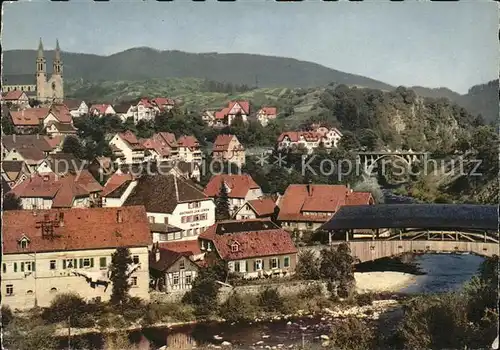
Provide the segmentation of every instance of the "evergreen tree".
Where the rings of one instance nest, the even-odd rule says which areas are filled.
[[[132,260],[129,249],[124,247],[119,247],[113,254],[110,269],[111,274],[110,279],[113,285],[112,288],[111,303],[116,304],[124,304],[128,299],[128,294],[130,287],[128,280],[127,272],[129,264],[132,264]]]
[[[62,148],[62,152],[65,153],[69,153],[73,154],[76,158],[80,159],[84,158],[84,150],[78,138],[77,138],[73,136],[67,136],[64,140]]]
[[[218,196],[215,198],[216,210],[216,220],[219,221],[224,220],[228,220],[230,217],[230,205],[226,186],[222,180]]]
[[[9,116],[7,116],[3,115],[2,118],[1,124],[2,132],[4,135],[11,135],[15,134],[15,130],[12,121]]]

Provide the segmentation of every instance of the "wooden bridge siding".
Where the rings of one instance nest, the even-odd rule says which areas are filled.
[[[499,255],[499,245],[495,243],[472,242],[454,241],[412,241],[404,240],[382,241],[373,240],[375,241],[348,241],[352,255],[362,262],[379,259],[380,258],[400,255],[400,253],[417,251],[418,252],[432,251],[441,252],[469,252],[484,256],[488,256]],[[343,242],[334,242],[334,244],[339,243]]]

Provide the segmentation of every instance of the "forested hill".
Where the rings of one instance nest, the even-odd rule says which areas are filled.
[[[315,63],[288,58],[248,54],[189,53],[178,51],[160,51],[149,48],[135,48],[107,56],[63,52],[64,70],[65,77],[69,79],[82,79],[90,81],[118,81],[175,78],[199,78],[252,86],[267,87],[308,87],[325,85],[331,82],[388,90],[394,88],[390,85],[370,78],[334,70]],[[34,73],[36,54],[36,50],[12,50],[3,52],[3,63],[4,75]],[[54,51],[46,51],[47,62],[52,62]],[[49,72],[51,67],[47,64]]]

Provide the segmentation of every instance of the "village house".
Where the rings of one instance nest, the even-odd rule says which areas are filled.
[[[315,132],[309,131],[291,131],[287,132],[283,132],[278,138],[277,143],[277,150],[290,150],[294,151],[299,150],[303,150],[310,154],[317,148],[318,148],[322,140],[321,135]]]
[[[115,167],[113,162],[111,158],[102,156],[96,156],[89,165],[88,168],[89,172],[95,177],[93,178],[99,179],[100,182],[104,181],[115,172]]]
[[[29,210],[59,208],[70,208],[74,207],[87,208],[95,205],[103,188],[93,177],[88,171],[84,170],[76,174],[69,173],[62,175],[53,173],[33,174],[13,188],[11,192],[15,195],[20,198],[23,209]]]
[[[213,198],[219,196],[222,183],[226,188],[230,206],[230,213],[231,215],[246,202],[252,200],[262,197],[263,193],[259,185],[254,181],[250,175],[246,174],[239,175],[225,174],[213,175],[203,191],[208,197]]]
[[[41,163],[45,158],[45,153],[38,148],[30,145],[20,145],[10,150],[3,159],[3,161],[21,161],[25,163],[28,167],[30,172],[34,172]]]
[[[63,101],[63,104],[67,107],[70,112],[70,113],[73,118],[88,115],[89,111],[89,108],[87,104],[82,100],[71,99],[67,99]]]
[[[199,238],[202,251],[214,251],[218,257],[227,263],[230,272],[246,279],[289,276],[294,274],[297,261],[297,250],[289,234],[271,221],[258,219],[254,220],[237,221],[231,220],[216,223],[203,232]]]
[[[53,173],[59,175],[70,173],[76,174],[85,169],[87,164],[83,161],[77,158],[73,154],[67,153],[57,153],[55,154],[49,154],[38,166],[34,171],[39,174]]]
[[[235,211],[234,216],[235,220],[256,219],[260,219],[264,218],[275,219],[277,218],[277,213],[279,209],[273,199],[269,197],[261,197],[257,199],[249,200],[243,205]]]
[[[213,111],[206,110],[202,113],[201,117],[203,121],[207,124],[207,126],[211,127],[215,125],[216,120],[215,113],[217,112]],[[224,123],[220,122],[219,126],[223,126],[223,124]]]
[[[109,142],[109,144],[115,156],[117,157],[116,162],[119,164],[132,164],[141,163],[145,161],[145,148],[137,138],[131,131],[127,130],[126,132],[120,133],[115,134]]]
[[[371,193],[367,192],[355,192],[347,186],[343,185],[309,184],[291,184],[287,188],[279,203],[279,212],[278,219],[281,223],[283,228],[290,231],[298,230],[299,232],[308,231],[313,231],[319,228],[322,224],[326,222],[338,211],[341,206],[348,205],[371,205],[375,203]]]
[[[61,136],[72,135],[76,135],[77,131],[73,125],[73,121],[72,116],[69,110],[65,105],[61,104],[53,104],[50,108],[49,112],[43,120],[43,129],[49,137]]]
[[[27,164],[23,160],[17,161],[11,161],[5,160],[1,162],[1,173],[3,180],[5,180],[9,187],[9,190],[15,187],[19,183],[23,181],[28,178],[32,174]]]
[[[125,174],[115,173],[107,180],[104,186],[103,190],[101,194],[102,202],[102,207],[120,207],[124,205],[125,201],[128,197],[137,184],[137,178],[131,174]]]
[[[181,136],[177,141],[178,148],[179,152],[178,157],[179,159],[188,163],[192,163],[193,162],[201,164],[202,160],[202,154],[198,140],[193,136]]]
[[[14,309],[27,310],[36,306],[48,307],[55,296],[60,293],[77,293],[87,301],[109,301],[112,289],[109,274],[112,255],[118,247],[127,247],[130,251],[133,263],[128,266],[127,275],[130,286],[129,295],[149,301],[149,265],[148,246],[152,244],[145,209],[139,206],[120,208],[60,209],[37,211],[28,210],[8,211],[3,214],[3,232],[2,277],[1,281],[2,295],[2,304]]]
[[[150,254],[149,263],[151,273],[153,289],[167,293],[176,293],[183,294],[192,288],[192,284],[198,273],[199,267],[194,261],[190,259],[190,252],[179,252],[162,248],[155,244]]]
[[[129,118],[133,118],[134,119],[134,123],[137,123],[137,117],[136,119],[137,113],[136,114],[137,109],[136,106],[129,102],[122,102],[112,107],[114,110],[117,116],[124,122]]]
[[[180,240],[195,240],[201,232],[215,222],[215,203],[207,196],[191,181],[172,174],[166,175],[144,175],[139,178],[137,184],[128,198],[125,202],[125,205],[144,205],[148,214],[149,223],[160,223],[172,225],[182,229],[182,232],[169,234],[166,235],[167,241]]]
[[[143,98],[138,102],[136,106],[137,110],[137,118],[136,123],[142,120],[151,120],[155,118],[156,112],[154,107],[148,99]]]
[[[322,142],[324,147],[328,149],[335,148],[337,148],[339,142],[343,135],[342,134],[337,128],[328,128],[324,126],[320,126],[314,129],[314,131],[322,137]]]
[[[7,92],[6,92],[2,94],[2,103],[8,103],[19,106],[19,107],[24,108],[28,108],[30,107],[29,102],[29,98],[26,93],[20,90],[15,90]]]
[[[248,117],[250,113],[250,105],[249,101],[230,101],[227,107],[215,113],[215,123],[217,127],[217,124],[226,126],[230,126],[238,116],[241,116],[243,122],[248,122]]]
[[[154,106],[158,114],[159,113],[164,112],[172,110],[175,106],[175,102],[173,99],[161,97],[157,97],[153,99],[152,98],[151,102]]]
[[[185,177],[184,178],[193,180],[199,183],[201,179],[201,171],[200,164],[196,162],[175,161],[175,165],[179,172],[181,176]]]
[[[92,115],[102,117],[108,115],[115,115],[116,113],[112,105],[110,104],[94,104],[90,106],[89,114]]]
[[[177,159],[178,155],[178,145],[174,133],[161,132],[153,135],[147,139],[143,139],[139,140],[146,151],[146,155],[145,159],[148,161],[164,162],[167,161]]]
[[[223,135],[218,135],[213,145],[212,154],[213,160],[232,163],[236,164],[240,167],[245,164],[245,149],[239,141],[235,135],[229,135],[221,134]]]
[[[44,156],[45,156],[51,153],[56,153],[60,151],[62,147],[63,137],[50,137],[43,135],[37,134],[35,135],[3,135],[1,140],[2,144],[2,158],[5,159],[7,155],[12,149],[27,148],[35,148],[42,152]]]
[[[29,108],[18,111],[9,110],[9,116],[12,122],[14,129],[17,134],[32,134],[40,131],[44,128],[43,122],[44,118],[49,114],[50,108]]]
[[[277,116],[277,108],[275,107],[263,107],[257,112],[256,117],[260,124],[264,127],[268,125],[269,121],[275,120]]]

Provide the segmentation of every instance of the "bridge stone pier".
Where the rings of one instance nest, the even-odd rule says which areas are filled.
[[[406,253],[424,253],[441,252],[448,253],[467,252],[482,256],[490,257],[494,255],[499,255],[499,247],[498,243],[471,242],[457,241],[410,241],[406,240],[382,241],[377,240],[373,241],[353,241],[345,242],[337,241],[332,243],[334,246],[341,243],[348,243],[351,250],[352,255],[358,263],[374,260],[386,257],[397,256]]]

